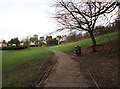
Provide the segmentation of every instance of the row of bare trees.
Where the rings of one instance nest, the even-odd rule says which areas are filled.
[[[59,24],[61,28],[58,29],[58,31],[69,30],[67,29],[71,30],[86,31],[89,33],[89,34],[91,38],[93,44],[92,48],[93,46],[93,52],[96,52],[96,41],[93,33],[95,29],[96,25],[97,22],[99,21],[98,18],[102,18],[102,16],[107,17],[107,13],[108,14],[115,10],[116,7],[119,6],[119,3],[115,1],[107,2],[101,2],[94,0],[89,0],[86,2],[79,0],[57,0],[55,4],[56,9],[55,12],[56,10],[54,17],[57,21]]]

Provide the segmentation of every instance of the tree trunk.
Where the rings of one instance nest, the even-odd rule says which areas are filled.
[[[92,44],[93,52],[97,52],[96,47],[96,42],[95,38],[93,34],[93,32],[90,32],[89,31],[90,35],[93,45]]]

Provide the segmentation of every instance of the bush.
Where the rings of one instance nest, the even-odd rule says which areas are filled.
[[[9,46],[7,47],[1,47],[0,50],[19,50],[24,49],[29,47],[26,46],[17,46],[15,47]]]
[[[58,45],[58,40],[54,39],[49,39],[51,40],[47,40],[47,44],[50,45]]]

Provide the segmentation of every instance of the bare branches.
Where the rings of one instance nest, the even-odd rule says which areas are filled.
[[[90,2],[82,2],[84,1],[80,2],[79,0],[57,0],[56,3],[56,13],[55,18],[61,27],[61,28],[57,30],[60,31],[69,30],[67,29],[74,31],[72,30],[76,30],[81,31],[81,30],[88,31],[90,35],[91,39],[93,43],[93,52],[96,52],[95,48],[96,44],[96,41],[93,33],[96,25],[97,19],[101,17],[100,16],[107,14],[105,13],[109,13],[111,12],[117,7],[118,3],[116,2],[96,2],[96,0],[95,1],[91,0],[88,1]]]
[[[56,15],[55,17],[58,22],[62,25],[62,28],[71,29],[78,29],[76,30],[81,29],[87,31],[91,31],[92,33],[95,27],[96,22],[100,15],[102,15],[106,13],[110,13],[111,12],[116,8],[117,4],[116,2],[92,2],[93,1],[91,0],[91,2],[76,2],[75,0],[74,1],[72,0],[57,0],[56,3],[57,3],[56,5],[57,9],[56,11]]]

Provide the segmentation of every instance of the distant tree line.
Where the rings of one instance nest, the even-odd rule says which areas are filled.
[[[47,36],[45,40],[43,36],[42,38],[44,39],[42,40],[38,39],[38,35],[34,35],[31,37],[27,37],[21,40],[21,41],[17,38],[19,37],[13,38],[7,42],[4,40],[2,42],[2,47],[0,47],[0,49],[5,50],[16,50],[23,49],[31,47],[39,46],[43,46],[44,43],[46,46],[58,45],[58,39],[57,41],[55,37],[53,40],[52,36]]]
[[[118,31],[117,19],[116,21],[115,19],[115,22],[109,24],[105,27],[106,26],[96,26],[95,30],[94,31],[94,35],[100,35],[112,32],[117,31]],[[76,34],[76,32],[74,32],[70,33],[66,38],[66,41],[69,42],[73,42],[80,41],[82,39],[90,37],[89,33],[87,32],[83,34],[82,33]]]

